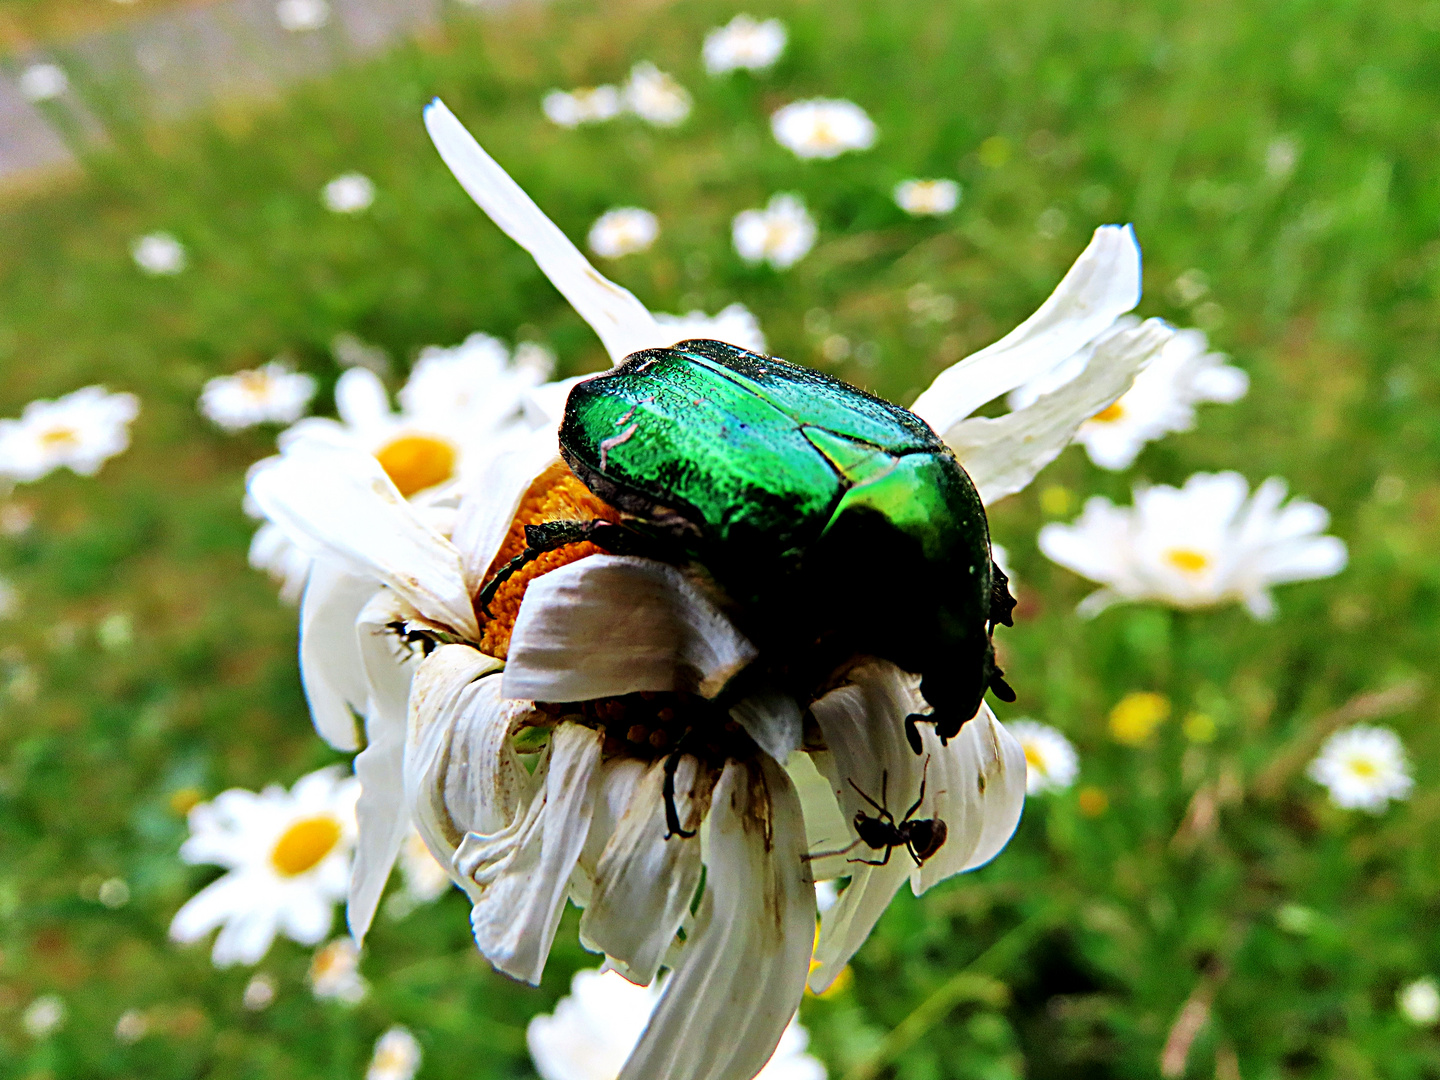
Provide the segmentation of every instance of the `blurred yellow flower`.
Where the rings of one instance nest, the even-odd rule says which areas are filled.
[[[1171,702],[1163,695],[1152,692],[1132,692],[1124,697],[1112,710],[1109,717],[1109,728],[1111,735],[1116,741],[1129,746],[1140,746],[1148,742],[1157,727],[1170,716]]]
[[[1075,495],[1067,488],[1060,485],[1051,485],[1043,489],[1040,493],[1040,502],[1042,510],[1049,516],[1064,516],[1069,514],[1075,506]]]
[[[1216,737],[1217,725],[1213,718],[1207,714],[1199,712],[1194,712],[1186,716],[1182,722],[1182,730],[1187,740],[1197,743],[1208,743]]]
[[[1102,815],[1108,809],[1109,803],[1108,795],[1101,789],[1094,786],[1085,786],[1080,789],[1077,796],[1077,802],[1080,812],[1085,816],[1093,818]]]

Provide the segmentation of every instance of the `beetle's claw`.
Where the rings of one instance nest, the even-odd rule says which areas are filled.
[[[904,727],[906,738],[913,752],[918,755],[923,752],[923,743],[918,728],[918,721],[930,719],[922,714],[911,714],[906,717]]]
[[[992,559],[992,580],[989,617],[992,626],[997,625],[1013,626],[1013,611],[1017,603],[1016,599],[1010,594],[1008,587],[1008,577]]]
[[[1007,703],[1013,703],[1016,699],[1016,693],[1004,679],[1002,670],[997,667],[993,669],[988,686],[998,699]]]

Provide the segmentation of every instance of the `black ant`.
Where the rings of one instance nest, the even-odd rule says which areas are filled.
[[[393,633],[404,644],[412,650],[418,645],[422,652],[424,657],[428,657],[439,644],[434,634],[426,630],[412,629],[406,621],[396,620],[386,624],[385,628]]]
[[[878,866],[887,865],[894,848],[904,845],[918,866],[930,858],[943,846],[948,834],[947,825],[940,819],[913,819],[914,815],[924,800],[928,757],[923,768],[919,796],[898,823],[884,804],[887,800],[888,772],[882,772],[882,800],[878,804],[850,780],[850,784],[863,799],[878,811],[878,817],[871,817],[863,811],[856,811],[854,827],[859,839],[873,849],[884,849],[884,857],[878,860],[852,859],[846,861]]]

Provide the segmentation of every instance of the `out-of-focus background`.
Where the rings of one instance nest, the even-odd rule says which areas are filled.
[[[1030,799],[1016,837],[993,865],[891,906],[837,992],[804,1001],[800,1017],[831,1077],[989,1080],[1110,1077],[1419,1077],[1440,1074],[1440,1042],[1400,991],[1440,970],[1440,738],[1433,723],[1440,622],[1440,4],[1408,2],[1007,0],[594,2],[0,0],[0,417],[93,383],[140,398],[131,448],[88,479],[63,470],[14,488],[0,506],[0,574],[8,585],[0,629],[0,1078],[362,1077],[379,1033],[403,1023],[424,1047],[423,1077],[533,1076],[524,1031],[594,959],[576,944],[571,910],[538,990],[493,974],[471,944],[463,896],[383,908],[360,965],[370,990],[358,1004],[317,1000],[305,982],[313,951],[281,939],[257,967],[213,968],[207,943],[179,946],[166,937],[175,910],[219,871],[179,860],[189,807],[232,786],[259,790],[340,760],[311,731],[295,664],[296,613],[245,560],[255,523],[241,510],[246,467],[273,451],[276,426],[226,434],[195,408],[206,380],[278,358],[318,379],[321,414],[346,363],[370,364],[396,390],[423,346],[457,344],[474,331],[548,346],[565,376],[605,366],[600,344],[523,254],[464,196],[427,141],[419,111],[437,93],[577,243],[606,209],[638,205],[658,215],[660,235],[648,252],[597,263],[656,311],[749,307],[776,353],[908,404],[936,373],[1028,316],[1103,222],[1133,222],[1146,257],[1143,313],[1202,330],[1252,381],[1240,403],[1202,406],[1196,429],[1152,442],[1126,472],[1103,472],[1072,447],[1027,490],[993,508],[992,530],[1009,554],[1022,606],[998,642],[1019,700],[998,714],[1053,724],[1079,749],[1079,776],[1067,789]],[[1129,604],[1084,621],[1073,610],[1091,586],[1036,550],[1042,524],[1075,519],[1085,498],[1224,469],[1272,477],[1328,509],[1351,558],[1340,576],[1280,588],[1277,619],[1259,623],[1236,605],[1198,612]],[[1337,808],[1303,770],[1325,735],[1354,719],[1389,724],[1409,752],[1415,792],[1377,815]],[[689,90],[694,110],[673,129],[621,118],[568,130],[541,112],[547,91],[620,82],[649,60]],[[858,102],[879,127],[874,148],[829,160],[800,160],[770,135],[777,107],[816,95]],[[731,247],[731,218],[785,191],[800,193],[820,227],[814,251],[784,271],[746,265]],[[700,60],[704,34],[743,11],[784,21],[790,43],[771,70],[711,77]],[[896,182],[914,176],[957,180],[963,199],[950,215],[911,219],[891,199]],[[353,214],[327,209],[321,189],[352,171],[373,181],[374,203]],[[1150,738],[1117,739],[1112,710],[1134,691],[1161,717]],[[144,274],[131,246],[159,232],[181,244],[179,273]],[[886,576],[853,583],[857,612],[883,611]],[[273,995],[248,996],[260,971]]]

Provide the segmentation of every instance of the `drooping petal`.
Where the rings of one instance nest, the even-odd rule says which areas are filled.
[[[483,149],[438,97],[425,108],[425,124],[440,155],[465,190],[502,230],[530,253],[540,268],[600,338],[615,363],[636,350],[669,344],[667,331],[658,326],[648,310],[630,292],[603,277],[563,233]]]
[[[600,859],[628,810],[634,793],[648,771],[648,763],[626,756],[614,756],[603,763],[597,798],[589,832],[571,881],[571,900],[581,907],[589,907],[594,892]],[[582,930],[581,943],[595,951],[604,952],[599,946],[587,941]]]
[[[814,886],[804,856],[805,833],[799,799],[781,767],[763,754],[756,762],[728,762],[713,793],[710,816],[707,884],[693,929],[641,1040],[618,1080],[750,1080],[767,1063],[801,1000],[809,961],[815,914]]]
[[[825,752],[793,752],[785,763],[786,771],[801,801],[805,821],[807,848],[813,876],[817,881],[851,875],[854,867],[846,861],[854,836],[844,817],[832,785],[816,764],[816,759],[825,757]]]
[[[1137,306],[1141,293],[1140,253],[1131,226],[1098,227],[1092,240],[1051,295],[1032,316],[1005,337],[943,371],[910,408],[948,441],[951,429],[985,403],[1051,369],[1103,333],[1116,319]]]
[[[767,692],[747,697],[730,710],[730,716],[742,726],[758,746],[778,762],[786,762],[792,752],[800,748],[802,732],[802,715],[798,703],[789,695],[776,692]]]
[[[594,555],[537,577],[529,586],[511,637],[503,688],[507,697],[560,702],[615,696],[641,691],[694,691],[710,698],[757,655],[754,647],[716,606],[672,566],[641,558]]]
[[[946,432],[945,439],[972,478],[986,506],[1025,487],[1043,467],[1055,458],[1072,440],[1080,425],[1121,397],[1147,362],[1159,353],[1174,331],[1160,319],[1150,319],[1137,327],[1121,330],[1099,344],[1082,374],[1027,407],[998,418],[970,418],[957,423]]]
[[[546,753],[544,786],[534,796],[527,811],[510,826],[493,835],[467,834],[453,861],[474,899],[471,921],[478,948],[497,969],[538,986],[566,900],[568,883],[586,839],[597,794],[602,738],[599,732],[579,724],[559,724]]]
[[[630,804],[598,862],[595,888],[580,924],[581,939],[603,950],[628,979],[647,986],[652,980],[688,911],[702,872],[700,837],[668,837],[663,796],[665,760],[653,762],[631,797]],[[681,758],[674,779],[675,804],[682,829],[696,831],[708,807],[712,776],[689,755]]]
[[[293,542],[317,556],[335,561],[349,573],[388,585],[426,616],[474,639],[479,633],[458,550],[431,527],[401,495],[374,457],[358,450],[307,440],[291,445],[282,456],[262,462],[252,470],[248,491],[268,518],[287,531]]]
[[[300,612],[300,665],[302,682],[314,725],[323,738],[335,749],[351,752],[360,746],[356,716],[365,706],[367,691],[355,623],[359,614],[378,588],[372,579],[355,576],[322,561],[314,565],[303,594]]]

